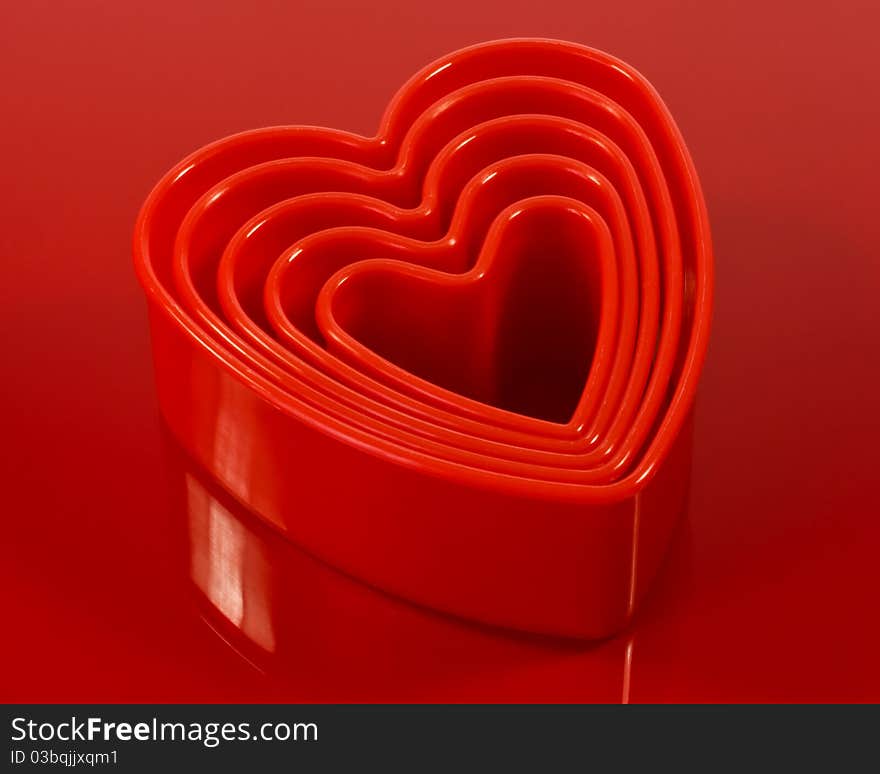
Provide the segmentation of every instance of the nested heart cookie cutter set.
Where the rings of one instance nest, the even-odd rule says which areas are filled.
[[[185,158],[158,183],[139,214],[134,237],[135,268],[147,295],[159,400],[165,420],[183,447],[240,501],[315,555],[387,591],[450,613],[508,627],[587,638],[604,636],[624,626],[657,568],[687,493],[692,407],[709,335],[713,281],[709,223],[697,176],[679,131],[655,90],[634,69],[603,53],[566,42],[519,39],[477,45],[444,57],[418,73],[394,97],[373,139],[324,128],[280,127],[245,132],[212,144]]]

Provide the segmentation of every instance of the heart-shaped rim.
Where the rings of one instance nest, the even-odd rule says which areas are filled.
[[[366,138],[330,130],[290,127],[256,131],[223,140],[190,156],[160,182],[143,208],[135,232],[135,256],[140,279],[152,299],[227,370],[277,408],[308,425],[384,459],[431,474],[490,489],[562,501],[610,503],[632,495],[649,480],[669,450],[689,412],[706,349],[710,318],[712,275],[708,220],[696,175],[677,128],[654,90],[631,68],[606,54],[557,41],[516,40],[477,45],[434,63],[411,79],[391,102],[376,138]],[[614,138],[632,160],[633,136],[642,134],[653,149],[668,192],[670,219],[651,213],[655,231],[674,220],[681,246],[658,255],[664,289],[660,345],[636,360],[658,374],[654,396],[634,396],[634,405],[651,407],[643,412],[644,438],[636,443],[631,431],[616,448],[614,468],[589,484],[566,481],[564,468],[551,467],[546,475],[534,473],[529,463],[506,468],[504,459],[479,452],[485,443],[499,443],[529,453],[556,453],[573,445],[571,436],[550,438],[547,431],[560,426],[514,415],[509,426],[433,409],[426,403],[413,414],[406,413],[407,400],[399,394],[382,403],[344,385],[306,360],[285,361],[284,367],[256,348],[224,319],[213,282],[224,249],[242,222],[260,217],[260,211],[304,190],[284,186],[315,157],[323,157],[328,173],[364,186],[353,193],[376,194],[376,171],[394,168],[394,158],[401,158],[404,170],[416,143],[407,141],[420,117],[433,111],[435,126],[449,96],[466,87],[486,95],[506,78],[539,85],[541,93],[567,99],[595,95],[604,99],[606,114],[625,124],[631,120],[634,134]],[[236,196],[250,204],[238,220],[227,220]],[[339,389],[346,389],[351,406],[336,399]],[[484,428],[499,430],[490,442]],[[246,187],[247,181],[260,180],[261,186]],[[452,432],[461,446],[447,441]],[[369,404],[370,413],[354,407]]]
[[[308,252],[310,248],[338,248],[341,239],[353,255],[363,257],[370,254],[368,250],[377,251],[379,256],[394,254],[400,257],[430,251],[440,255],[452,245],[461,245],[457,230],[452,232],[448,239],[429,244],[398,238],[391,234],[370,229],[347,228],[324,231],[300,242],[298,249]],[[601,449],[594,451],[587,443],[580,447],[570,444],[562,450],[536,452],[507,444],[487,446],[483,453],[491,452],[493,456],[518,458],[513,456],[516,451],[520,452],[519,462],[542,463],[546,466],[551,466],[550,473],[557,466],[580,469],[567,472],[581,481],[585,475],[595,475],[584,470],[591,459],[600,459],[605,452]],[[367,360],[363,367],[354,369],[356,373],[363,374],[368,372],[377,379],[391,379],[395,377],[405,386],[420,387],[430,392],[451,394],[421,380],[417,380],[380,358],[370,358],[362,347],[358,347],[349,339],[344,337],[336,342],[344,347],[348,342],[349,355],[353,346],[357,349],[355,359]],[[297,344],[298,331],[288,324],[280,298],[278,282],[288,264],[282,259],[275,265],[281,272],[271,274],[266,286],[267,297],[272,302],[267,311],[281,338],[292,348]],[[628,368],[628,358],[618,358],[609,341],[604,348],[609,357],[614,357],[616,362],[612,363],[601,357],[597,360],[596,364],[614,365],[618,373]],[[608,394],[598,388],[606,383],[607,372],[602,371],[594,374],[600,381],[591,383],[585,393],[588,399]],[[471,402],[478,410],[504,412],[453,394],[452,399],[466,404]],[[565,164],[564,169],[582,174],[584,170],[569,159],[554,159]],[[613,415],[616,404],[606,405],[603,400],[603,416],[618,419],[620,415]],[[540,470],[508,465],[507,469],[516,472],[535,470],[539,474],[547,474],[547,470]],[[630,327],[634,327],[637,310],[632,307],[628,312]],[[549,167],[538,167],[546,173]],[[430,264],[428,258],[421,263]],[[575,453],[587,449],[587,453]]]
[[[333,188],[382,187],[382,182],[403,177],[408,168],[400,165],[388,175],[378,175],[371,170],[321,159],[300,159],[288,162],[259,165],[232,177],[204,195],[183,225],[179,241],[178,281],[183,292],[199,312],[203,313],[209,321],[214,319],[213,311],[202,300],[187,264],[194,262],[189,247],[193,241],[193,234],[199,223],[207,221],[209,230],[214,231],[223,221],[238,222],[238,216],[221,208],[212,220],[206,213],[230,196],[235,196],[252,208],[260,195],[259,187],[264,187],[267,178],[277,185],[279,176],[284,176],[289,182],[282,181],[280,185],[292,185],[288,192],[299,192],[313,184],[304,182],[304,177],[317,171],[326,175],[325,184]],[[520,106],[528,95],[534,100],[546,101],[549,94],[558,106],[564,106],[580,94],[572,83],[555,81],[544,78],[531,78],[525,81],[518,79],[494,79],[490,82],[474,84],[461,91],[469,93],[465,106],[473,110],[473,96],[483,97],[476,105],[494,107],[494,101],[490,98],[501,88],[502,108],[510,109],[509,102]],[[628,125],[640,140],[648,161],[648,176],[658,202],[655,208],[663,237],[663,244],[670,258],[666,273],[667,295],[667,316],[666,331],[678,332],[673,315],[677,311],[679,298],[677,269],[678,243],[674,223],[660,172],[647,140],[637,125],[630,119]],[[642,343],[653,348],[653,330],[646,321],[652,320],[657,311],[651,308],[651,294],[657,281],[657,269],[653,264],[652,239],[642,239],[642,253],[646,258],[640,283],[643,297],[648,300],[648,306],[643,305],[641,319],[644,324]],[[487,411],[485,406],[471,407],[470,416],[475,414],[484,429],[487,422],[495,420],[532,433],[558,435],[561,428],[536,425],[534,420],[517,415]],[[224,311],[233,324],[238,323],[245,333],[252,333],[245,321],[247,315],[258,319],[259,313],[251,307],[243,317],[234,300],[227,298]],[[283,365],[288,364],[289,358],[267,338],[255,335],[255,342],[264,346],[269,354]],[[258,216],[259,220],[242,228],[238,235],[245,234],[250,238],[263,232],[268,221],[263,215],[269,216],[268,211]],[[606,98],[590,91],[589,96],[611,114],[618,115],[622,112]],[[579,422],[580,416],[575,416],[569,428],[562,429],[564,439],[570,430],[575,436],[584,434]],[[306,340],[299,340],[307,352],[296,351],[297,358],[309,355],[320,358]],[[219,284],[222,299],[224,286],[231,288],[235,287],[224,274],[221,261]],[[223,256],[232,263],[238,246],[234,237]],[[322,368],[332,373],[339,367],[336,362],[324,360]],[[411,150],[412,145],[407,145],[401,154],[408,160],[418,155]],[[441,102],[443,106],[459,105],[451,96]],[[441,154],[438,158],[437,167],[442,168],[447,165]],[[623,190],[638,191],[638,185],[623,185]],[[436,110],[428,110],[428,117],[437,122]],[[258,257],[255,261],[238,260],[238,266],[253,262],[259,263]],[[423,132],[415,130],[409,137],[420,138]],[[418,222],[422,212],[413,212],[413,221]],[[393,401],[386,393],[380,397],[384,401]],[[345,400],[345,394],[334,393],[338,399]],[[368,211],[372,212],[380,203],[376,201]],[[323,389],[332,389],[333,385],[320,384]],[[292,371],[298,371],[298,364],[293,364]],[[358,410],[365,410],[364,405],[358,405]],[[503,439],[514,444],[514,439]],[[253,259],[255,254],[249,254],[248,258]],[[287,343],[297,343],[295,338]],[[235,295],[231,289],[227,295]],[[558,126],[556,134],[563,128]],[[396,223],[400,228],[399,216]],[[587,99],[587,106],[593,103]],[[299,277],[299,285],[304,284]]]
[[[598,211],[578,200],[560,196],[545,195],[522,199],[504,209],[492,222],[475,263],[465,271],[450,272],[447,267],[461,265],[460,253],[467,254],[466,240],[455,237],[455,228],[436,250],[435,244],[397,238],[395,234],[364,229],[356,234],[381,256],[400,254],[416,259],[416,263],[384,257],[347,263],[326,282],[315,304],[316,323],[330,351],[353,364],[355,369],[405,390],[444,393],[460,398],[467,391],[438,386],[441,380],[415,376],[415,369],[396,365],[394,359],[377,353],[350,331],[352,325],[369,326],[371,320],[384,319],[385,334],[399,341],[410,341],[413,333],[394,309],[390,323],[383,315],[397,303],[411,305],[411,312],[422,320],[419,344],[411,353],[423,357],[425,368],[447,370],[450,378],[459,381],[476,376],[485,398],[470,398],[481,405],[490,403],[489,395],[509,380],[489,373],[498,360],[500,315],[505,308],[503,291],[515,283],[530,249],[516,248],[516,243],[539,244],[567,233],[565,250],[575,255],[566,262],[565,279],[570,285],[580,273],[578,321],[595,334],[587,346],[590,356],[579,363],[589,367],[586,377],[579,380],[579,403],[597,411],[609,402],[602,400],[614,360],[619,319],[619,286],[612,232]],[[446,309],[466,310],[457,337],[433,313]],[[325,232],[329,248],[350,249],[351,229],[335,229]],[[424,316],[425,291],[443,298],[430,315]],[[446,353],[462,349],[463,344],[471,352],[464,363]],[[435,338],[444,354],[424,345],[428,335]],[[267,296],[277,300],[270,280],[267,284]],[[559,350],[542,344],[543,352]],[[341,237],[342,245],[336,244],[332,237]],[[515,316],[523,312],[509,307]]]

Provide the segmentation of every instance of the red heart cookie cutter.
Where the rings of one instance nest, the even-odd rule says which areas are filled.
[[[166,175],[147,198],[134,231],[137,274],[147,294],[160,407],[176,439],[236,498],[312,553],[382,589],[460,616],[519,629],[589,638],[608,635],[624,625],[657,569],[686,496],[691,444],[691,410],[708,340],[713,284],[709,221],[693,164],[673,120],[653,88],[629,66],[601,52],[556,40],[515,39],[478,45],[442,58],[417,74],[395,95],[374,138],[321,128],[281,127],[242,133],[197,150]]]

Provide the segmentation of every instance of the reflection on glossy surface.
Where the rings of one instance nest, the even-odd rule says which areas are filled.
[[[275,638],[271,617],[269,580],[270,564],[253,533],[227,510],[191,475],[186,474],[187,507],[189,516],[192,580],[227,621],[240,630],[243,636],[267,652],[275,651]]]
[[[166,437],[166,454],[174,491],[175,513],[188,554],[188,569],[196,615],[247,664],[278,684],[295,691],[317,691],[312,698],[328,700],[353,694],[369,699],[404,697],[413,700],[444,697],[452,700],[476,694],[488,700],[506,697],[512,675],[522,670],[544,677],[533,685],[538,699],[560,691],[571,700],[626,702],[633,642],[627,636],[590,646],[474,625],[412,606],[349,578],[299,550],[238,505]],[[571,671],[572,658],[580,663]]]

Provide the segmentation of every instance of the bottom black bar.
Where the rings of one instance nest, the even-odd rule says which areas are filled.
[[[876,763],[876,747],[872,745],[880,714],[876,706],[578,706],[282,705],[5,705],[7,746],[3,759],[8,771],[83,769],[130,772],[169,770],[256,771],[390,770],[415,771],[442,766],[454,771],[495,771],[502,767],[543,771],[629,769],[648,765],[693,763],[706,767],[735,763],[750,766],[790,766],[799,760],[840,770]]]

